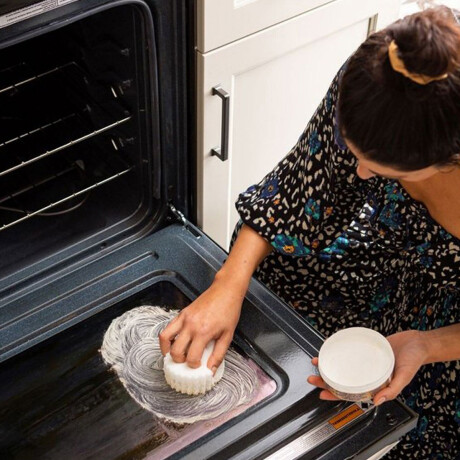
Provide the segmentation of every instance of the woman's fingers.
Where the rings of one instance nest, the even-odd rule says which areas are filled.
[[[181,315],[176,316],[168,325],[159,335],[159,339],[161,351],[163,356],[169,352],[171,347],[171,343],[175,338],[182,328],[183,326],[183,319]]]
[[[341,399],[337,397],[330,392],[326,390],[322,390],[320,394],[320,399],[325,400],[332,401],[336,401]]]
[[[332,400],[337,400],[340,398],[338,398],[329,391],[328,392],[327,387],[321,377],[317,376],[309,376],[307,380],[309,383],[319,388],[323,389],[320,394],[320,399],[334,401]]]
[[[327,387],[325,383],[321,377],[313,375],[312,375],[308,377],[307,381],[311,384],[318,387],[323,389],[327,389]]]
[[[204,350],[208,343],[209,343],[210,339],[206,340],[201,337],[194,337],[191,342],[187,354],[186,359],[187,365],[193,368],[198,368],[201,364],[201,360]]]
[[[196,325],[190,315],[180,314],[172,320],[164,330],[159,335],[160,348],[163,355],[170,352],[173,361],[181,363],[186,362],[191,368],[198,368],[201,364],[201,359],[205,348],[212,339],[204,330],[197,330]],[[232,333],[224,333],[216,342],[213,352],[209,358],[207,365],[214,373],[216,368],[220,365],[224,358],[232,339]]]
[[[388,386],[378,392],[374,397],[374,401],[375,405],[379,405],[386,401],[394,399],[399,395],[404,388],[413,378],[416,373],[413,368],[405,367],[396,368],[395,372]]]
[[[232,334],[225,333],[217,340],[216,340],[214,349],[211,355],[208,360],[207,364],[208,368],[210,368],[214,374],[224,359],[227,350],[230,345],[232,338]]]
[[[326,389],[327,388],[325,383],[321,377],[317,375],[312,375],[308,377],[307,381],[311,384],[316,386],[320,388]],[[318,366],[318,357],[313,357],[315,358],[312,358],[311,362],[314,366]]]
[[[320,388],[324,390],[320,392],[320,399],[324,400],[335,401],[341,399],[338,398],[329,391],[323,379],[319,376],[315,375],[312,375],[307,378],[307,380],[309,383]],[[318,366],[318,357],[314,357],[311,361],[314,366]]]
[[[171,346],[170,350],[170,354],[173,360],[177,363],[182,363],[186,361],[186,358],[191,339],[190,335],[187,331],[181,330],[180,334],[176,338]]]

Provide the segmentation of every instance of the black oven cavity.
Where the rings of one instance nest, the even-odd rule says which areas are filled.
[[[152,182],[152,161],[155,142],[150,138],[153,131],[146,121],[151,118],[150,93],[150,79],[145,77],[152,71],[142,33],[143,23],[137,9],[125,6],[105,11],[60,29],[41,35],[0,51],[0,277],[86,240],[102,242],[139,222],[151,209],[154,198]]]

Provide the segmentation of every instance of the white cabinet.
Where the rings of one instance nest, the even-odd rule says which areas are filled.
[[[320,5],[330,2],[332,0],[198,0],[197,11],[197,47],[200,52],[204,53],[258,31],[310,10]]]
[[[239,193],[260,180],[292,147],[319,103],[339,67],[375,26],[380,27],[397,18],[399,0],[335,0],[206,53],[197,52],[197,131],[198,135],[197,156],[197,215],[199,226],[226,250],[238,217],[233,205]],[[210,152],[221,145],[222,99],[212,92],[218,84],[229,94],[228,160],[222,161]],[[255,4],[271,3],[254,0]],[[223,0],[221,4],[236,3]],[[219,5],[220,0],[211,0]],[[305,4],[313,3],[298,1]]]

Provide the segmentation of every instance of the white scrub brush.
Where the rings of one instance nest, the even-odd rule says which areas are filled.
[[[179,392],[191,395],[196,395],[203,394],[210,390],[223,376],[225,366],[223,361],[213,377],[212,372],[207,366],[207,362],[214,348],[215,341],[210,341],[204,351],[201,360],[201,366],[195,369],[190,367],[185,363],[175,363],[168,352],[164,358],[163,368],[166,381],[173,389]]]

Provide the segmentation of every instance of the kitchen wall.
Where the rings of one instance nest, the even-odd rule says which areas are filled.
[[[460,10],[460,0],[402,0],[401,2],[400,17],[403,17],[407,15],[412,14],[423,9],[432,5],[443,5],[447,6],[451,8],[455,8]]]

